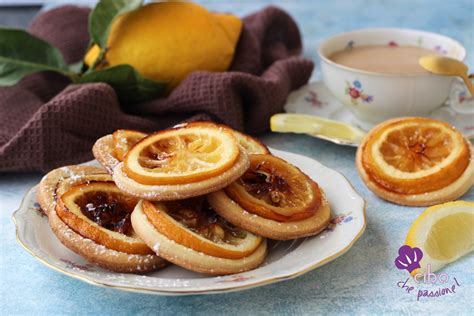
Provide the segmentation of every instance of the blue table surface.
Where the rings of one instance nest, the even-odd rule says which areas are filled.
[[[25,191],[40,180],[41,174],[0,174],[0,313],[4,315],[11,314],[156,314],[324,314],[328,313],[347,314],[414,314],[418,313],[435,314],[439,313],[474,314],[472,303],[474,299],[474,259],[472,254],[446,267],[443,271],[456,278],[460,285],[454,293],[440,297],[417,299],[416,294],[409,294],[397,286],[397,281],[405,280],[407,274],[394,268],[394,259],[412,221],[422,212],[423,208],[403,207],[384,202],[369,192],[357,175],[354,165],[355,148],[339,146],[307,136],[301,135],[267,133],[260,136],[269,145],[276,148],[309,156],[344,174],[367,201],[367,230],[350,251],[332,262],[296,279],[240,292],[205,296],[167,297],[146,295],[96,287],[68,277],[47,268],[22,249],[16,241],[11,215],[18,206]],[[304,55],[316,60],[315,49],[322,39],[336,33],[353,29],[379,26],[416,28],[440,33],[453,37],[465,45],[469,54],[467,62],[473,69],[474,1],[448,1],[444,0],[418,1],[402,0],[398,1],[348,0],[344,1],[280,1],[276,4],[286,9],[298,22],[304,39]],[[241,16],[259,9],[273,1],[202,1],[209,9],[233,12]],[[474,201],[474,188],[461,199]]]

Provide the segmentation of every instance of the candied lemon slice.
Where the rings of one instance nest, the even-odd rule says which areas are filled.
[[[226,128],[208,123],[202,123],[198,122],[152,134],[138,142],[127,154],[124,160],[124,170],[127,175],[139,183],[152,185],[175,184],[182,184],[200,181],[220,174],[232,167],[240,153],[239,145],[231,131]]]
[[[246,210],[266,218],[282,222],[300,220],[309,217],[314,214],[321,204],[322,200],[321,194],[318,185],[296,167],[277,157],[270,155],[250,155],[250,159],[251,163],[250,167],[242,177],[224,189],[228,196]]]
[[[70,228],[78,233],[82,236],[92,240],[111,249],[131,254],[152,254],[151,249],[140,239],[136,237],[130,221],[130,216],[138,200],[123,193],[110,181],[94,181],[89,183],[81,184],[72,187],[66,192],[59,197],[56,211],[58,215]]]
[[[205,201],[197,199],[191,199],[182,201],[154,203],[142,200],[142,210],[156,230],[170,239],[188,248],[216,257],[232,259],[237,259],[245,257],[254,252],[262,242],[262,238],[240,229],[232,225],[221,218],[211,209],[202,209],[207,207]]]
[[[127,153],[136,143],[148,135],[139,131],[129,130],[122,130],[124,129],[115,131],[112,135],[113,141],[114,149],[116,157],[119,161],[123,161]]]
[[[455,261],[474,250],[474,202],[456,201],[430,207],[418,216],[409,229],[406,239],[406,244],[412,247],[419,247],[423,252],[423,257],[420,263],[420,268],[412,271],[412,275],[425,272],[429,263],[432,272],[439,270],[447,264]]]
[[[287,113],[273,115],[270,120],[271,130],[275,132],[281,132],[302,133],[341,143],[355,145],[359,144],[365,133],[365,132],[353,126],[341,122],[323,118],[318,116],[298,114],[291,114]]]
[[[402,118],[375,129],[375,131],[370,133],[368,142],[363,151],[362,160],[365,169],[374,181],[391,191],[404,194],[416,194],[428,192],[440,189],[450,184],[460,177],[469,164],[470,149],[467,143],[460,132],[443,122],[427,118]]]
[[[233,130],[232,131],[234,135],[237,139],[239,143],[245,150],[248,154],[270,154],[269,150],[263,143],[256,139],[250,136],[240,132]]]

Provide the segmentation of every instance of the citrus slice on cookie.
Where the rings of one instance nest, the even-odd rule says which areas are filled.
[[[201,123],[197,122],[176,128],[155,133],[146,137],[133,146],[128,152],[124,160],[124,172],[131,178],[140,183],[150,185],[173,184],[185,184],[205,180],[218,175],[231,168],[238,158],[240,151],[238,143],[231,131],[223,127],[208,123]]]
[[[239,132],[235,130],[232,130],[232,131],[234,135],[237,139],[239,143],[245,150],[248,154],[270,154],[269,148],[257,139],[246,134]]]
[[[374,192],[389,200],[402,204],[411,202],[405,196],[414,196],[439,191],[431,197],[427,196],[427,201],[413,199],[412,205],[426,205],[431,198],[434,204],[439,200],[445,198],[449,201],[461,195],[468,190],[472,183],[472,175],[471,146],[455,128],[444,122],[428,118],[411,117],[391,120],[382,123],[369,132],[359,148],[356,161],[360,173],[363,179]],[[456,182],[457,188],[447,189],[445,193],[441,191]]]
[[[417,247],[423,250],[423,257],[420,263],[421,268],[412,271],[412,275],[425,272],[429,263],[431,272],[437,271],[447,264],[452,262],[473,251],[474,247],[474,202],[456,201],[434,206],[427,209],[414,221],[409,230],[406,239],[406,244],[412,247]]]
[[[254,235],[228,223],[216,214],[208,205],[204,198],[196,198],[186,200],[160,203],[154,203],[147,201],[142,201],[142,209],[148,220],[155,228],[159,232],[171,240],[190,249],[215,257],[231,259],[238,259],[243,258],[251,254],[258,248],[262,241],[261,237]]]
[[[59,217],[72,229],[79,234],[111,249],[131,254],[152,254],[151,249],[141,240],[135,236],[130,220],[130,216],[138,200],[124,194],[110,181],[94,181],[73,186],[69,190],[60,196],[57,203],[56,210]]]
[[[121,129],[116,131],[112,135],[113,141],[113,145],[116,157],[119,161],[123,161],[127,153],[136,143],[148,135],[138,131]]]
[[[242,177],[224,189],[227,195],[244,209],[268,219],[284,222],[285,221],[294,221],[304,219],[313,215],[321,204],[321,194],[318,185],[296,167],[277,157],[270,155],[250,155],[251,166]]]

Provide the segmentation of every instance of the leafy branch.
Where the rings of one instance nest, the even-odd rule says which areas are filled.
[[[41,71],[54,71],[70,78],[73,83],[104,82],[112,86],[115,90],[121,102],[127,103],[135,103],[159,96],[166,90],[166,84],[145,78],[130,65],[119,65],[99,70],[95,67],[100,64],[105,57],[108,49],[107,42],[112,24],[122,14],[138,9],[142,4],[143,0],[100,0],[89,16],[89,32],[91,40],[91,45],[98,45],[100,49],[99,55],[95,62],[87,71],[83,72],[84,67],[82,61],[68,66],[60,50],[43,40],[34,36],[23,30],[4,28],[0,28],[0,86],[10,86],[17,83],[26,76]]]

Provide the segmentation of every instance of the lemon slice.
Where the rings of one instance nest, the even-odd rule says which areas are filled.
[[[296,167],[281,159],[272,155],[255,155],[250,155],[251,165],[244,175],[238,180],[228,186],[225,190],[226,194],[234,201],[247,211],[268,219],[282,222],[293,221],[298,221],[313,216],[322,204],[322,197],[318,185]]]
[[[427,208],[413,223],[408,232],[406,239],[406,244],[412,247],[417,247],[423,250],[423,257],[420,263],[420,268],[412,271],[412,275],[426,272],[428,263],[430,266],[430,270],[434,272],[474,250],[474,202],[457,201],[438,205]]]
[[[359,144],[365,133],[364,131],[352,126],[341,122],[310,115],[296,114],[275,114],[270,120],[271,130],[275,132],[286,132],[307,134],[341,144],[346,144],[355,145]]]
[[[116,157],[119,161],[123,161],[127,153],[136,143],[148,135],[139,131],[129,130],[117,130],[112,134],[115,153]]]
[[[235,130],[232,130],[233,135],[235,136],[239,143],[245,150],[248,154],[270,154],[270,152],[268,148],[261,142],[259,140],[252,137],[246,134],[239,132]]]
[[[251,233],[242,230],[234,226],[232,230],[227,222],[225,226],[224,224],[214,217],[209,225],[201,223],[209,216],[204,210],[195,211],[185,204],[199,205],[198,200],[190,200],[177,202],[184,212],[177,213],[173,202],[163,203],[154,203],[143,200],[141,205],[143,212],[152,225],[162,234],[179,244],[192,249],[215,257],[231,259],[238,259],[243,258],[253,253],[260,245],[262,238]]]
[[[144,255],[153,253],[145,243],[136,236],[130,222],[130,215],[138,201],[137,199],[123,194],[112,181],[92,181],[89,183],[81,184],[74,186],[59,197],[56,211],[58,215],[69,227],[82,236],[92,240],[99,244],[103,245],[110,249],[131,254],[139,254]]]
[[[239,155],[240,151],[238,143],[230,130],[223,127],[207,123],[195,122],[184,126],[163,131],[152,134],[141,140],[128,151],[124,160],[124,170],[128,176],[140,183],[149,185],[182,184],[190,183],[208,179],[221,174],[233,166]]]
[[[469,146],[461,133],[446,123],[428,118],[420,118],[415,117],[397,119],[383,123],[370,132],[363,156],[364,165],[374,180],[386,189],[403,194],[418,194],[438,190],[452,183],[462,175],[469,163]]]

